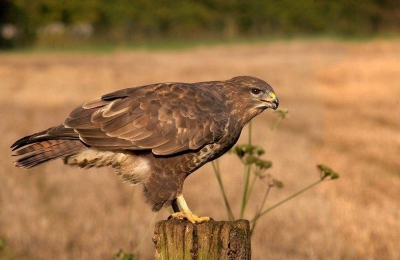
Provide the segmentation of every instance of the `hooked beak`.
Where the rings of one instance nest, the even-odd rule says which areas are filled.
[[[267,96],[263,98],[262,101],[266,102],[268,107],[273,109],[275,110],[277,109],[279,105],[279,101],[275,94],[276,93],[271,92],[270,93],[266,95]]]

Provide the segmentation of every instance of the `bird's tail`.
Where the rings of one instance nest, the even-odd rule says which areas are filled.
[[[79,139],[78,135],[71,129],[66,128],[62,126],[58,126],[20,139],[14,143],[11,147],[13,151],[12,156],[22,156],[16,161],[14,163],[16,167],[25,168],[27,169],[38,165],[42,163],[62,157],[74,154],[86,148],[86,147]]]

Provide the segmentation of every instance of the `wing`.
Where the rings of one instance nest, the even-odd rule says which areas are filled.
[[[188,150],[196,150],[207,144],[218,141],[224,134],[225,127],[229,118],[222,100],[203,88],[196,87],[196,84],[208,84],[204,83],[187,84],[181,83],[164,83],[159,84],[127,89],[108,94],[87,103],[71,112],[70,117],[63,123],[66,127],[73,128],[83,142],[90,146],[107,149],[127,149],[138,150],[151,149],[154,154],[161,155],[168,155]]]

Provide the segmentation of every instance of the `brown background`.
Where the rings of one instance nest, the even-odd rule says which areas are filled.
[[[9,147],[16,139],[61,123],[71,110],[83,102],[117,89],[152,83],[172,81],[191,82],[226,79],[239,75],[251,75],[264,79],[274,87],[282,108],[290,109],[290,117],[271,133],[270,128],[276,117],[269,109],[253,120],[254,141],[266,149],[265,159],[273,160],[274,165],[269,173],[286,184],[283,190],[272,189],[267,205],[271,205],[319,178],[316,163],[325,163],[341,174],[340,180],[324,183],[267,214],[262,218],[252,239],[253,259],[398,259],[400,244],[400,114],[400,45],[398,40],[380,40],[364,42],[317,41],[293,41],[258,44],[205,47],[171,51],[119,51],[104,54],[94,53],[22,53],[0,54],[0,239],[6,242],[6,246],[0,253],[0,259],[109,259],[121,248],[130,252],[140,244],[143,236],[148,236],[136,252],[141,259],[151,259],[153,252],[151,237],[153,212],[143,203],[139,187],[132,188],[118,179],[110,169],[92,169],[87,171],[66,167],[58,160],[27,171],[13,167]],[[210,215],[217,220],[227,219],[223,201],[209,163],[186,180],[184,193],[190,207],[199,215]],[[241,165],[233,155],[225,155],[221,160],[224,181],[228,187],[228,196],[237,214],[243,182]],[[246,217],[251,218],[262,198],[266,185],[260,182],[256,186]],[[164,208],[155,219],[165,219],[170,213]],[[132,223],[128,230],[129,207],[133,204]],[[246,130],[242,134],[241,143],[246,141]]]

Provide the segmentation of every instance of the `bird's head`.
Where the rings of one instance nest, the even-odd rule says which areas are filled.
[[[271,108],[275,110],[277,109],[279,105],[279,101],[274,91],[271,86],[264,82],[265,84],[266,85],[261,85],[249,86],[247,90],[250,92],[250,100],[254,101],[250,103],[253,103],[258,108],[262,109]]]
[[[231,88],[231,96],[228,98],[233,101],[232,104],[237,112],[241,114],[246,114],[249,120],[263,111],[268,108],[277,109],[279,105],[279,101],[273,89],[269,84],[262,80],[254,77],[246,76],[238,76],[226,81]]]
[[[262,80],[254,77],[248,76],[239,76],[228,80],[235,89],[235,99],[240,99],[244,101],[250,106],[263,110],[269,108],[276,110],[279,105],[279,101],[273,89],[269,84]]]
[[[246,76],[238,76],[226,81],[225,84],[229,89],[230,91],[225,92],[227,100],[231,104],[232,112],[233,114],[237,115],[238,124],[239,123],[243,125],[248,123],[251,119],[266,109],[271,108],[275,110],[279,107],[279,101],[273,89],[269,84],[262,80],[254,77]]]

